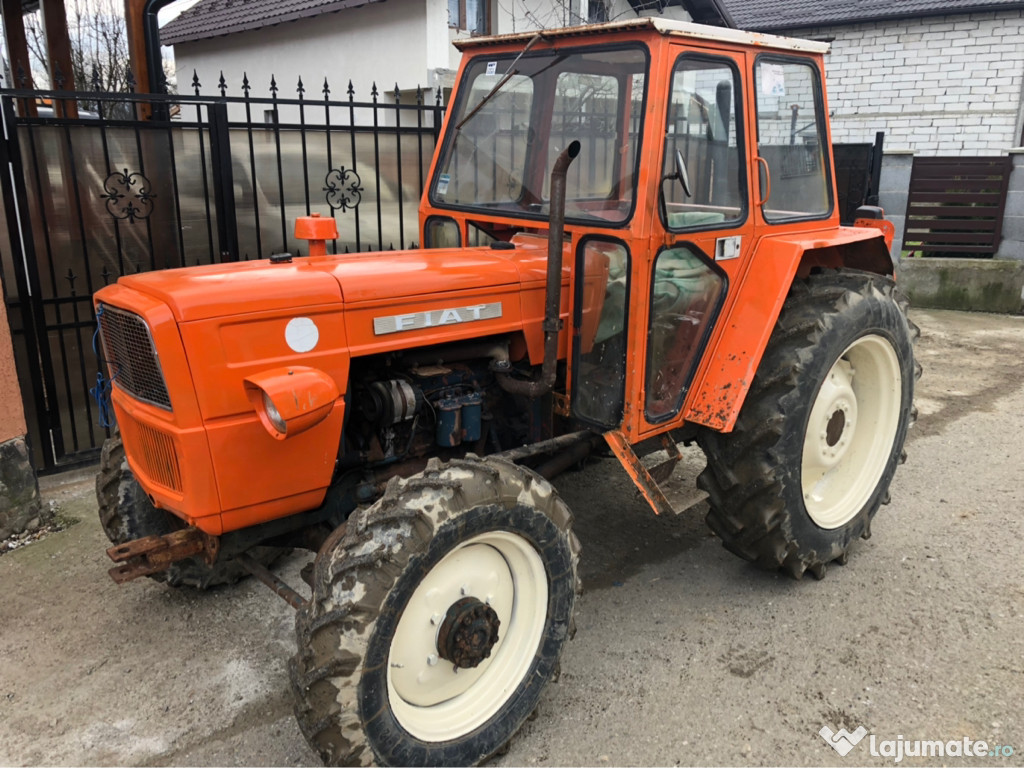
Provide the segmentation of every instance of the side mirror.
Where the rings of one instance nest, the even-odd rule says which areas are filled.
[[[666,199],[664,186],[664,182],[674,180],[678,181],[687,197],[692,197],[689,179],[682,153],[677,149],[674,156],[675,165],[674,172],[665,174],[662,178],[659,188],[658,203],[661,216],[663,221],[667,222],[668,220]]]
[[[680,150],[675,149],[675,169],[674,174],[667,174],[663,180],[677,179],[687,197],[692,197],[690,184],[684,160]]]

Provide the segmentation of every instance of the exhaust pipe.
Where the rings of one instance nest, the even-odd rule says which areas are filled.
[[[579,141],[575,140],[556,158],[550,177],[550,217],[546,282],[545,314],[542,328],[545,334],[544,357],[540,380],[513,379],[507,374],[497,374],[498,383],[505,391],[529,397],[538,397],[551,391],[555,382],[557,366],[558,336],[563,326],[560,317],[562,260],[565,217],[566,175],[569,166],[579,153],[581,146]]]

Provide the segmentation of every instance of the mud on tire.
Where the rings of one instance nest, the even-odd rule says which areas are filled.
[[[870,536],[870,524],[880,505],[889,501],[889,486],[903,453],[907,430],[917,416],[912,404],[915,380],[921,374],[912,352],[919,330],[906,316],[907,302],[890,278],[869,273],[828,270],[794,282],[735,427],[731,434],[703,430],[697,438],[709,462],[697,484],[709,493],[707,523],[730,551],[769,570],[781,568],[798,579],[807,569],[820,579],[831,561],[846,562],[852,541]]]
[[[96,485],[100,521],[107,538],[116,545],[147,536],[163,536],[185,526],[179,518],[154,507],[136,480],[128,463],[120,434],[116,433],[104,442]],[[200,558],[190,558],[174,564],[166,571],[148,575],[153,579],[175,587],[185,586],[203,589],[236,582],[249,575],[245,569],[230,559],[224,559],[211,566]],[[283,548],[269,547],[255,547],[248,553],[264,565],[269,565],[289,551]]]
[[[312,600],[296,615],[297,653],[290,666],[299,725],[310,744],[330,765],[473,765],[502,749],[535,708],[545,683],[554,676],[565,641],[571,636],[579,546],[571,530],[572,515],[551,486],[532,472],[501,461],[469,458],[444,464],[433,460],[419,476],[390,482],[383,497],[371,507],[358,511],[323,544],[315,564]],[[500,621],[492,653],[472,668],[458,668],[442,654],[445,623],[464,601],[475,602],[480,613],[492,608]]]

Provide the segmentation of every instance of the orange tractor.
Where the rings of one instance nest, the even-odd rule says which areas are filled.
[[[176,585],[210,586],[253,572],[297,607],[297,651],[291,665],[298,721],[310,743],[329,764],[475,764],[503,747],[534,709],[572,631],[579,551],[570,511],[547,480],[606,444],[656,512],[672,511],[660,486],[679,458],[678,441],[697,441],[708,458],[697,484],[707,495],[709,525],[731,551],[766,568],[822,577],[831,561],[843,563],[888,494],[913,414],[915,329],[893,280],[892,229],[878,208],[863,208],[855,227],[839,226],[823,78],[824,44],[651,19],[462,41],[463,64],[421,205],[422,251],[290,257],[130,275],[94,297],[120,435],[106,445],[97,490],[118,581],[149,573]],[[264,567],[289,546],[316,550],[304,599]],[[333,220],[310,217],[296,225],[313,241],[334,237]],[[655,467],[641,458],[658,450],[668,457]]]

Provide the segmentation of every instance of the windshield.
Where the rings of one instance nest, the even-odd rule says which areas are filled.
[[[642,47],[607,50],[556,51],[539,54],[488,56],[478,57],[468,64],[445,147],[431,186],[430,198],[437,205],[476,209],[493,213],[547,217],[550,169],[560,152],[574,140],[579,140],[583,148],[567,174],[566,219],[623,223],[633,210],[648,57]]]

